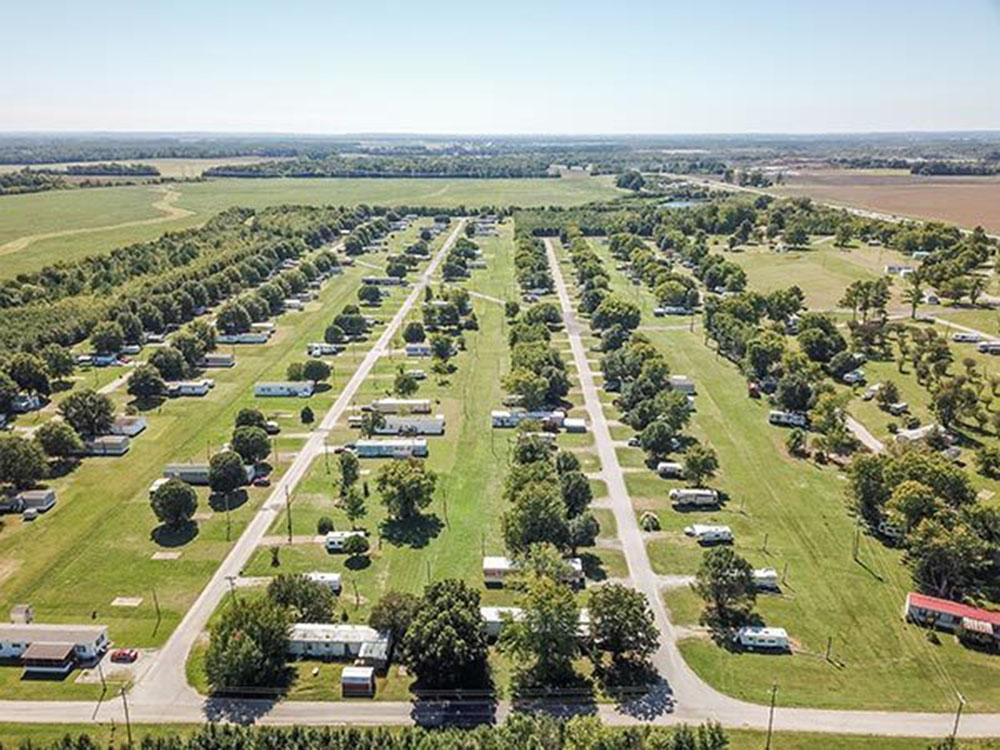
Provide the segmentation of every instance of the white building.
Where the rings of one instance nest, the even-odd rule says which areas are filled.
[[[769,627],[742,627],[738,632],[736,638],[738,644],[748,650],[789,651],[790,643],[787,633],[783,628]]]
[[[146,418],[142,416],[132,416],[124,415],[116,418],[111,427],[111,434],[121,436],[134,437],[144,431],[148,425]]]
[[[777,571],[772,568],[762,568],[752,570],[753,583],[757,589],[774,590],[779,589],[779,577]]]
[[[417,343],[407,343],[405,346],[405,354],[409,357],[427,357],[432,355],[432,349],[430,345],[431,344],[419,342]]]
[[[374,668],[369,666],[345,666],[341,672],[341,689],[343,697],[373,697],[375,693],[376,681]]]
[[[172,397],[191,396],[199,397],[207,395],[210,390],[214,387],[214,381],[210,379],[204,378],[205,379],[186,381],[173,381],[166,384],[167,390],[167,394]]]
[[[347,530],[343,531],[331,531],[326,534],[324,541],[324,546],[327,552],[338,552],[343,551],[346,540],[352,537],[359,536],[364,537],[366,532],[359,530]]]
[[[221,333],[217,335],[216,340],[217,344],[264,344],[268,342],[270,333],[257,331],[243,333],[229,334]]]
[[[179,479],[193,485],[209,485],[210,464],[187,463],[185,464],[170,464],[165,467],[164,472],[164,478],[174,478]],[[255,470],[253,466],[245,466],[246,479],[248,483],[252,481],[255,475]]]
[[[34,510],[37,512],[43,513],[51,509],[56,503],[56,492],[52,489],[42,489],[40,490],[25,490],[18,493],[14,499],[17,511],[26,510]]]
[[[539,421],[543,426],[561,428],[566,418],[565,412],[558,410],[551,411],[503,410],[492,410],[491,415],[491,425],[495,428],[511,428],[516,427],[525,421]]]
[[[682,464],[675,462],[658,462],[656,469],[657,473],[662,477],[667,478],[682,478],[685,472]]]
[[[733,542],[733,535],[729,526],[722,525],[694,524],[683,529],[685,534],[692,537],[701,544],[707,544]]]
[[[696,392],[696,387],[694,381],[684,375],[670,375],[670,384],[672,389],[687,395],[694,395]]]
[[[504,556],[484,556],[482,560],[482,566],[484,581],[486,585],[502,585],[507,577],[516,571],[518,566],[516,561]],[[585,576],[582,560],[577,557],[563,559],[567,566],[565,577],[566,582],[576,585],[583,583]]]
[[[254,389],[254,395],[257,397],[298,397],[307,398],[314,394],[314,385],[313,381],[285,381],[283,382],[263,382],[255,384]]]
[[[587,424],[585,419],[581,418],[570,418],[568,417],[563,420],[563,427],[567,433],[583,433],[587,432]]]
[[[204,368],[229,368],[235,366],[236,362],[235,358],[232,354],[226,353],[211,352],[204,355],[198,365]]]
[[[443,435],[445,431],[445,419],[444,415],[425,416],[389,415],[384,417],[383,424],[375,429],[375,433],[381,435],[400,435],[404,434],[415,435]]]
[[[782,426],[806,427],[808,423],[808,419],[806,415],[801,413],[776,410],[771,410],[768,415],[768,419],[771,424]]]
[[[421,438],[399,438],[395,439],[364,439],[356,441],[352,446],[358,458],[395,458],[426,457],[428,453],[428,445],[426,440]]]
[[[340,623],[294,623],[290,629],[288,652],[293,656],[303,658],[343,658],[358,657],[364,644],[388,644],[389,635],[375,630],[367,625]]]
[[[90,664],[105,652],[109,644],[106,627],[102,625],[69,625],[22,623],[0,624],[0,659],[20,660],[27,674],[66,674],[78,664]]]
[[[316,571],[312,571],[305,574],[305,578],[313,582],[326,586],[332,593],[339,594],[342,588],[342,579],[341,574],[332,572]]]
[[[128,452],[130,445],[130,438],[124,435],[104,435],[84,440],[84,455],[97,456],[121,456]]]
[[[331,356],[339,353],[343,350],[343,346],[336,344],[331,344],[323,342],[315,342],[307,344],[307,355],[311,357]]]
[[[382,398],[372,402],[370,406],[371,410],[386,414],[429,414],[431,411],[431,401],[428,399],[412,399]]]

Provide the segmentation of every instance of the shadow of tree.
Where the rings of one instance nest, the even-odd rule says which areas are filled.
[[[198,535],[199,531],[198,525],[193,520],[179,526],[170,526],[165,524],[161,524],[152,530],[150,537],[156,544],[162,547],[172,548],[182,546],[190,542]]]
[[[408,518],[400,519],[386,519],[380,526],[382,538],[390,543],[399,546],[409,546],[415,548],[420,548],[426,546],[430,540],[438,535],[443,527],[441,520],[436,514],[419,514]]]
[[[358,571],[366,569],[371,566],[371,558],[367,555],[354,555],[347,558],[344,563],[344,567],[352,571]]]
[[[166,401],[166,396],[154,396],[152,397],[136,398],[130,401],[129,405],[134,407],[140,412],[145,412],[159,409]]]
[[[49,464],[49,478],[55,479],[66,476],[74,471],[80,464],[79,459],[68,458],[55,460]]]
[[[209,497],[209,506],[215,512],[225,512],[227,508],[227,496],[228,498],[228,510],[232,511],[242,506],[248,499],[248,493],[244,488],[231,493],[211,493]]]
[[[607,579],[608,575],[603,562],[596,554],[589,552],[584,552],[579,554],[585,577],[590,580],[595,581],[603,581]]]

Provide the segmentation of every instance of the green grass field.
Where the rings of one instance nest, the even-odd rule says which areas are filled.
[[[704,679],[728,694],[761,703],[765,687],[777,680],[780,705],[950,711],[954,706],[954,688],[965,690],[976,710],[996,710],[1000,704],[1000,662],[995,658],[962,648],[946,635],[938,647],[927,641],[925,631],[902,623],[901,606],[911,583],[897,553],[864,536],[861,541],[861,565],[851,559],[855,523],[845,510],[843,475],[787,456],[783,447],[786,432],[767,425],[767,404],[746,398],[744,380],[736,369],[704,344],[699,329],[692,333],[685,330],[653,330],[646,333],[661,348],[673,372],[692,375],[698,386],[697,407],[690,432],[716,449],[722,469],[713,485],[729,494],[729,501],[718,511],[682,513],[671,509],[665,495],[672,483],[658,479],[651,471],[628,472],[626,479],[637,510],[654,510],[664,530],[649,540],[648,550],[655,569],[662,574],[691,574],[696,570],[702,551],[681,530],[692,522],[718,521],[734,528],[736,550],[757,567],[789,568],[783,595],[760,597],[757,608],[766,623],[787,628],[797,650],[794,656],[734,655],[698,634],[680,643],[685,658]],[[694,625],[700,609],[688,590],[670,590],[665,598],[679,624]],[[631,285],[608,259],[614,287],[641,304],[645,320],[652,320],[652,294]],[[642,467],[642,454],[636,449],[621,448],[625,466]],[[832,638],[833,661],[824,659],[827,637]],[[607,248],[595,242],[597,252],[607,255]]]
[[[60,495],[57,507],[29,525],[9,516],[0,534],[0,599],[5,610],[18,601],[32,603],[41,622],[99,622],[109,625],[111,638],[120,646],[155,647],[164,641],[229,549],[225,507],[209,508],[206,491],[201,490],[197,535],[192,539],[161,538],[153,534],[156,522],[148,503],[148,487],[170,461],[202,461],[230,437],[235,414],[244,406],[258,406],[282,425],[282,435],[274,442],[279,456],[274,462],[276,476],[287,468],[294,452],[303,444],[308,429],[299,423],[298,414],[304,399],[254,399],[251,386],[260,379],[283,379],[288,363],[304,360],[306,343],[321,339],[324,328],[344,304],[354,302],[360,279],[369,270],[357,265],[330,281],[305,311],[286,313],[278,319],[278,330],[267,345],[236,347],[237,365],[233,369],[209,371],[217,384],[207,397],[171,400],[148,414],[149,426],[123,458],[87,458],[74,472],[52,483]],[[330,389],[307,400],[318,416],[328,409],[371,343],[358,343],[334,360]],[[270,490],[250,487],[246,503],[230,510],[230,539],[236,539]],[[401,304],[405,294],[398,289],[378,313],[388,317]],[[118,597],[143,597],[138,607],[111,607],[112,600]],[[71,680],[52,686],[52,696],[77,690]],[[181,552],[176,560],[153,560],[154,552]],[[120,390],[113,397],[121,407],[129,396]],[[0,669],[3,681],[20,669]],[[412,242],[412,235],[396,236],[395,243]]]
[[[197,226],[216,213],[234,205],[258,208],[280,204],[358,204],[451,206],[512,205],[575,205],[616,195],[612,177],[578,179],[219,179],[198,183],[181,183],[156,187],[140,186],[59,191],[3,197],[0,201],[0,278],[15,276],[60,260],[70,260],[108,251],[131,242],[148,241],[167,231]],[[164,199],[164,191],[179,194],[162,210],[153,205]]]

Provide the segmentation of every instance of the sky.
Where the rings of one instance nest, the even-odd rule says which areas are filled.
[[[0,48],[5,51],[0,83],[0,131],[196,131],[322,133],[558,134],[805,133],[1000,129],[1000,0],[685,0],[439,2],[200,0],[34,0],[6,3],[0,18]]]

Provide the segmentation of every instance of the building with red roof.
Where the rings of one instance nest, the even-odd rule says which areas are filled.
[[[907,595],[904,611],[905,620],[921,625],[938,629],[972,635],[1000,642],[1000,611],[987,610],[953,601],[912,592]]]

